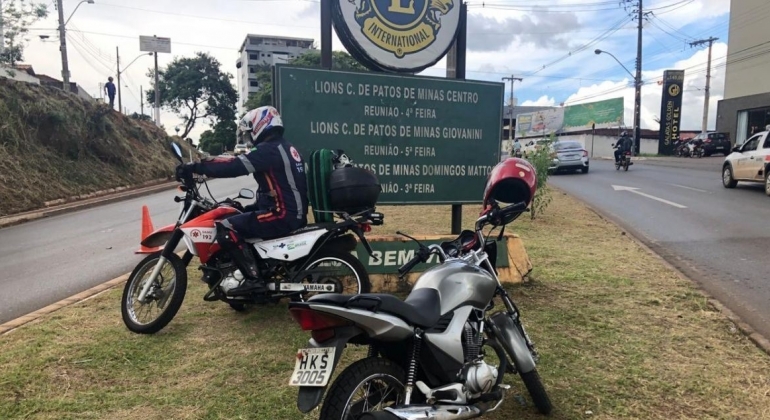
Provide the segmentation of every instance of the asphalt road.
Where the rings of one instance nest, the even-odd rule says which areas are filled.
[[[736,189],[729,190],[722,187],[720,175],[722,156],[702,159],[678,159],[685,168],[675,167],[677,159],[639,161],[626,172],[615,170],[611,161],[592,160],[589,174],[565,174],[552,176],[549,181],[559,188],[581,199],[619,223],[637,236],[645,239],[653,249],[696,281],[708,292],[737,314],[765,337],[770,337],[770,285],[768,281],[766,261],[770,242],[770,198],[764,194],[763,186],[740,183]],[[632,191],[622,187],[639,188]]]
[[[141,232],[141,210],[143,205],[147,205],[155,228],[174,223],[179,215],[180,204],[173,201],[173,196],[182,194],[174,189],[152,195],[34,221],[21,225],[0,229],[0,324],[51,304],[131,271],[144,255],[133,254],[139,247]],[[237,196],[239,189],[245,187],[256,190],[256,183],[250,176],[235,179],[210,181],[209,185],[215,197],[220,198]]]

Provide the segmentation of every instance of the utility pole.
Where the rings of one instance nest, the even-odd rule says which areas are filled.
[[[143,89],[141,85],[140,86],[140,103],[141,115],[144,115],[143,98]]]
[[[121,76],[120,65],[119,49],[116,45],[117,68],[117,89],[119,106],[118,107],[119,111],[123,110],[122,104],[121,87],[121,81],[120,74]]]
[[[712,55],[712,46],[714,41],[719,39],[711,36],[710,38],[695,41],[690,43],[690,46],[693,47],[707,43],[708,43],[708,55],[705,90],[704,97],[704,101],[702,125],[702,133],[707,133],[708,115],[710,92],[711,63]]]
[[[63,87],[66,92],[69,92],[70,82],[70,77],[68,65],[67,51],[65,29],[65,25],[63,9],[62,0],[56,0],[56,4],[58,12],[60,45],[60,49],[62,62],[62,67]]]
[[[513,119],[514,115],[513,111],[514,103],[514,81],[523,81],[523,79],[514,77],[512,74],[511,77],[503,77],[502,80],[506,81],[510,81],[511,85],[510,98],[510,105],[509,128],[509,140],[513,140]]]
[[[4,52],[4,24],[2,16],[2,0],[0,0],[0,54],[1,56]]]
[[[155,117],[156,125],[159,126],[161,125],[160,120],[160,102],[159,84],[158,61],[158,53],[157,50],[154,54],[155,63],[155,83],[154,87],[155,99]]]
[[[641,131],[640,127],[641,97],[642,78],[641,74],[642,70],[642,49],[643,9],[642,0],[638,0],[638,8],[637,12],[638,26],[636,69],[635,84],[635,99],[634,122],[634,128],[635,132],[634,137],[634,155],[640,155]]]

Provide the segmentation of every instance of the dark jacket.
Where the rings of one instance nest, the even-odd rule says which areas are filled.
[[[303,159],[295,147],[281,137],[278,137],[261,143],[248,154],[242,154],[235,158],[227,159],[216,158],[211,160],[201,162],[196,165],[195,172],[214,178],[229,178],[252,174],[259,185],[257,204],[258,209],[264,211],[268,210],[273,212],[273,220],[288,218],[294,218],[301,221],[303,225],[307,223],[308,202],[307,195],[307,182]]]
[[[633,144],[633,140],[629,137],[622,137],[618,140],[617,145],[617,147],[619,151],[626,151],[630,150]]]

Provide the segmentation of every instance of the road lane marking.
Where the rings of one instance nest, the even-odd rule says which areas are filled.
[[[624,186],[612,185],[612,188],[616,191],[626,191],[642,196],[679,208],[687,208],[686,206],[670,201],[638,191],[640,188],[628,187]]]
[[[699,192],[708,193],[709,193],[709,191],[691,187],[686,186],[677,184],[670,184],[670,185],[685,189],[686,189]]]

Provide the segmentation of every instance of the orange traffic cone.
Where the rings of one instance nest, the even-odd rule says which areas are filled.
[[[142,208],[142,217],[141,236],[142,241],[149,236],[154,230],[154,229],[149,213],[148,207],[145,204]],[[140,248],[134,254],[150,254],[154,252],[158,251],[162,249],[161,247],[151,248],[145,246],[140,244]]]

